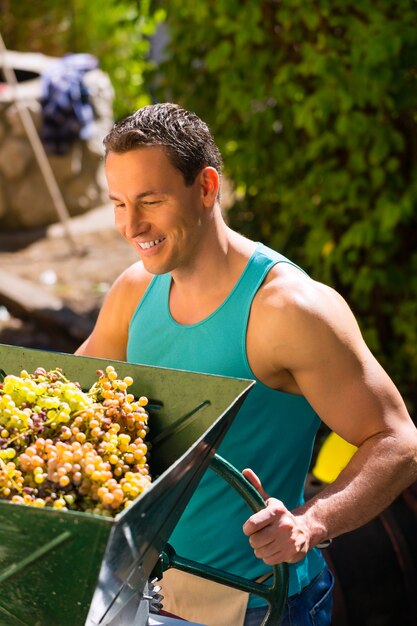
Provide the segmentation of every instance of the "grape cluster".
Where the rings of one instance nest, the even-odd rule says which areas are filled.
[[[78,383],[67,380],[60,368],[49,371],[39,367],[31,375],[24,369],[19,376],[7,375],[0,385],[0,498],[29,505],[82,511],[103,515],[115,515],[126,507],[150,485],[151,479],[147,460],[148,446],[144,441],[148,432],[148,414],[144,408],[148,402],[146,397],[135,398],[127,389],[134,383],[131,377],[119,379],[115,367],[108,365],[104,371],[97,370],[98,378],[89,391],[84,392]]]

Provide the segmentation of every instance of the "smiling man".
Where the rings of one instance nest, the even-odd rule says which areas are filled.
[[[92,334],[78,350],[78,354],[257,380],[218,451],[238,468],[252,467],[244,473],[266,499],[265,509],[249,517],[245,504],[214,473],[206,472],[170,540],[180,555],[254,580],[264,574],[272,564],[289,563],[290,575],[289,600],[282,624],[297,626],[313,623],[323,625],[330,623],[332,577],[317,546],[370,520],[388,506],[401,491],[417,479],[417,432],[397,389],[366,346],[352,312],[339,293],[307,276],[301,269],[280,254],[231,230],[223,220],[220,205],[221,156],[206,124],[194,114],[170,103],[147,106],[116,125],[105,140],[107,179],[118,231],[137,250],[140,260],[118,278],[106,298]],[[320,420],[359,449],[336,481],[304,504],[303,489]],[[205,596],[190,578],[183,587],[173,572],[164,585],[172,603],[164,608],[176,612],[179,600],[194,610],[191,618],[213,626],[261,625],[266,609],[258,598],[251,598],[242,617],[213,618],[214,605],[204,606]],[[233,601],[219,598],[216,605],[224,615]]]

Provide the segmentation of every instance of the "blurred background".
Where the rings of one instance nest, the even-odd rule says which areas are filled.
[[[415,421],[417,410],[417,3],[409,0],[257,0],[172,0],[157,2],[149,0],[0,0],[0,31],[7,51],[14,51],[15,75],[20,89],[48,74],[49,62],[69,55],[92,65],[82,69],[86,99],[92,106],[90,123],[59,152],[45,141],[44,94],[11,93],[4,70],[0,78],[0,110],[6,119],[0,122],[0,174],[4,178],[0,192],[0,306],[0,342],[72,351],[85,336],[113,279],[136,257],[113,231],[102,176],[101,138],[114,121],[151,102],[172,100],[194,111],[208,123],[223,154],[225,170],[225,216],[233,228],[284,253],[317,279],[334,287],[349,301],[369,346],[397,384]],[[339,611],[337,624],[417,624],[417,610],[412,590],[417,588],[416,543],[404,546],[405,536],[415,535],[416,497],[409,494],[405,512],[391,514],[391,520],[365,530],[367,544],[379,533],[398,539],[389,558],[366,559],[357,571],[350,565],[338,597],[346,603],[349,576],[365,576],[367,583],[361,582],[363,601],[358,613]],[[39,132],[54,176],[64,196],[67,214],[55,211],[49,195],[45,201],[33,187],[46,184],[22,146],[24,132],[14,121],[19,97]],[[377,592],[379,606],[390,596],[409,600],[403,614],[391,619],[387,606],[365,619],[363,605],[372,605],[369,581],[373,574],[384,580],[385,588]],[[11,165],[11,154],[27,159],[22,167]],[[24,182],[36,172],[36,177],[23,194]],[[353,546],[345,546],[344,568]],[[23,302],[16,292],[27,294]]]

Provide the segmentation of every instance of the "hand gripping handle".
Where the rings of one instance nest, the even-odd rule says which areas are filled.
[[[164,552],[161,556],[164,570],[172,567],[188,573],[262,597],[269,605],[269,609],[261,626],[278,626],[284,611],[288,592],[288,565],[285,563],[272,567],[271,573],[272,581],[270,585],[246,579],[178,556],[171,545],[167,544]],[[265,501],[259,493],[234,466],[220,456],[215,454],[211,460],[210,467],[216,474],[230,484],[245,501],[254,513],[266,507]]]

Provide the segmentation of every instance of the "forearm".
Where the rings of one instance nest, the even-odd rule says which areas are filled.
[[[383,510],[408,486],[417,479],[417,441],[415,432],[409,432],[409,436],[398,436],[376,435],[362,444],[349,463],[336,480],[321,491],[304,505],[293,512],[307,528],[310,538],[309,549],[320,543],[323,539],[332,538],[355,529],[371,520]]]

